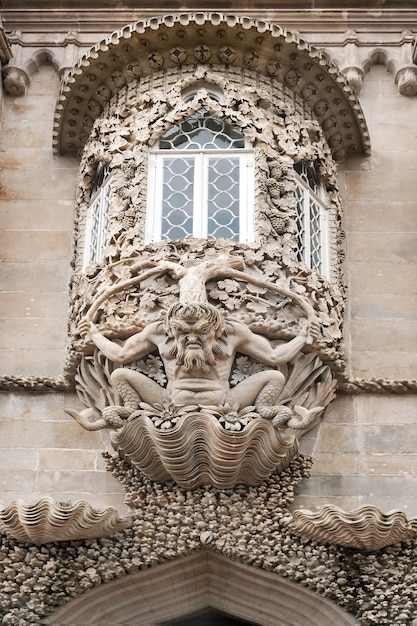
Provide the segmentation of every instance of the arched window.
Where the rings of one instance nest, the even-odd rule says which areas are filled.
[[[96,173],[92,188],[91,199],[87,212],[87,217],[85,233],[83,264],[83,268],[87,267],[90,263],[101,263],[103,260],[107,243],[107,237],[109,222],[110,173],[110,170],[107,164],[99,163],[97,167]]]
[[[305,262],[308,267],[317,271],[324,276],[328,276],[329,272],[328,247],[328,212],[326,206],[324,190],[320,183],[319,177],[313,163],[301,162],[294,166],[296,173],[296,186],[295,190],[297,199],[296,232],[297,244],[297,256],[299,261]]]
[[[160,139],[158,147],[151,155],[148,183],[148,202],[146,232],[146,241],[182,238],[188,236],[200,238],[230,238],[243,242],[253,240],[253,214],[254,182],[253,151],[247,148],[243,135],[229,124],[210,115],[204,109],[185,121],[173,127]]]

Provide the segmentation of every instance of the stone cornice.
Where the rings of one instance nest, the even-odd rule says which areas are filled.
[[[204,3],[204,10],[236,12],[252,19],[262,19],[279,24],[287,28],[299,30],[305,33],[327,32],[332,33],[353,29],[364,32],[376,32],[397,33],[417,26],[417,10],[411,2],[408,8],[390,9],[380,9],[379,3],[367,3],[375,7],[339,9],[311,7],[312,2],[297,3],[297,8],[291,8],[292,3],[272,2],[256,2],[249,8],[242,7],[242,2],[229,2],[227,8],[214,1]],[[138,0],[130,0],[128,8],[118,8],[116,12],[112,3],[101,2],[99,7],[95,2],[89,2],[89,8],[78,7],[72,2],[62,2],[58,9],[55,3],[38,2],[38,7],[34,9],[32,0],[6,0],[3,4],[2,13],[5,25],[8,30],[21,30],[25,32],[63,32],[76,29],[85,32],[98,33],[120,28],[125,24],[135,20],[144,19],[158,15],[164,15],[168,12],[177,13],[181,11],[198,11],[202,8],[195,2],[182,2],[180,10],[176,11],[172,4],[165,8],[160,4],[158,9],[151,6],[143,8],[143,3]]]

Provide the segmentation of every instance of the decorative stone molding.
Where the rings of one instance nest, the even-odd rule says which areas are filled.
[[[12,503],[0,512],[0,532],[21,542],[33,544],[43,544],[53,542],[87,539],[110,536],[128,527],[130,520],[126,519],[120,519],[116,510],[111,507],[99,512],[86,502],[78,502],[74,504],[60,504],[50,498],[46,497],[33,505],[26,505],[21,499]]]
[[[371,66],[376,63],[385,65],[387,71],[393,74],[400,94],[407,96],[414,96],[417,92],[415,85],[416,80],[413,47],[415,50],[415,35],[412,31],[404,30],[398,40],[391,40],[389,44],[382,44],[379,38],[373,39],[372,37],[365,39],[355,31],[347,31],[344,41],[337,45],[331,44],[326,46],[326,50],[340,69],[356,94],[360,92],[363,82],[364,75],[368,72]]]
[[[417,380],[393,380],[377,378],[367,379],[360,378],[339,376],[337,388],[344,392],[349,393],[391,393],[398,394],[417,393]]]
[[[319,119],[327,140],[335,133],[340,135],[343,154],[335,149],[341,159],[346,154],[364,154],[369,149],[369,136],[359,103],[342,75],[328,60],[324,53],[314,49],[296,34],[288,32],[278,26],[243,17],[229,16],[218,13],[197,13],[165,16],[137,22],[126,26],[95,46],[81,58],[63,85],[56,109],[54,136],[57,152],[78,152],[83,145],[82,132],[83,122],[91,116],[93,120],[102,112],[96,101],[102,106],[119,91],[121,83],[111,80],[116,73],[124,82],[137,81],[162,68],[197,67],[200,63],[221,64],[225,72],[230,68],[253,69],[273,80],[284,82],[286,88],[298,96],[309,86],[310,106],[314,109],[317,103],[324,101],[326,112]],[[205,47],[202,54],[201,44]]]
[[[66,373],[61,376],[49,378],[47,377],[34,377],[0,376],[0,391],[13,391],[37,393],[44,393],[50,391],[71,391],[74,386],[75,365],[73,359],[67,369]],[[342,376],[338,372],[337,377],[336,389],[345,393],[356,394],[368,393],[385,394],[389,393],[398,394],[412,394],[417,393],[417,380],[395,380],[375,378],[368,379]]]
[[[314,626],[357,626],[357,621],[337,606],[306,589],[272,573],[259,570],[226,557],[206,547],[198,552],[171,563],[163,564],[146,572],[133,573],[126,579],[109,583],[102,589],[96,589],[60,608],[48,619],[44,624],[87,624],[99,619],[102,626],[134,620],[136,626],[152,626],[191,615],[199,616],[205,607],[218,608],[220,612],[234,618],[270,626],[277,625],[276,616],[280,616],[280,625],[307,624]]]
[[[79,43],[76,37],[71,37],[69,33],[67,38],[58,46],[54,42],[48,47],[41,43],[37,46],[32,45],[27,45],[22,33],[15,32],[9,36],[10,48],[10,57],[2,72],[6,93],[15,97],[24,95],[30,83],[32,75],[40,70],[43,65],[51,65],[56,71],[60,77],[64,78],[79,57],[80,53]]]
[[[375,507],[367,505],[348,512],[332,505],[326,505],[317,512],[308,511],[304,509],[296,510],[288,521],[289,527],[304,538],[321,543],[335,544],[359,550],[376,551],[391,545],[416,539],[417,533],[417,519],[408,520],[403,512],[395,511],[385,514]]]

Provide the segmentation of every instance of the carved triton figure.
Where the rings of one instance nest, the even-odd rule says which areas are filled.
[[[273,420],[275,425],[285,424],[293,414],[289,407],[277,405],[277,400],[285,381],[283,374],[275,368],[253,374],[232,388],[229,384],[229,377],[236,353],[241,353],[274,368],[291,360],[306,344],[311,343],[320,330],[316,321],[305,325],[297,337],[274,348],[267,339],[253,332],[244,324],[225,318],[221,311],[207,302],[179,300],[167,313],[164,320],[153,322],[120,345],[105,337],[93,322],[85,320],[80,326],[81,332],[99,348],[117,366],[112,373],[111,380],[123,401],[123,406],[110,406],[103,409],[103,418],[94,422],[89,421],[93,414],[92,409],[86,409],[80,414],[72,410],[67,410],[83,427],[92,430],[105,427],[117,428],[123,425],[123,420],[138,408],[141,401],[151,404],[167,401],[178,407],[193,405],[207,406],[238,405],[239,409],[253,404],[260,417]],[[160,353],[168,381],[166,389],[138,371],[121,366],[142,358],[156,350]],[[301,418],[305,409],[299,406]]]

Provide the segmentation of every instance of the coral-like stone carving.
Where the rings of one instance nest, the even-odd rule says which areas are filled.
[[[121,519],[115,509],[111,507],[101,511],[95,509],[85,502],[79,502],[67,505],[56,503],[53,499],[45,497],[33,505],[27,505],[21,500],[17,500],[0,512],[0,531],[20,541],[35,544],[82,539],[87,539],[110,536],[130,525],[130,519]]]
[[[372,506],[366,506],[347,512],[333,505],[325,505],[317,513],[302,509],[294,511],[292,518],[288,523],[291,529],[303,537],[320,543],[335,544],[360,550],[376,551],[393,544],[414,539],[417,535],[417,519],[408,520],[405,514],[400,511],[395,511],[385,514]]]

